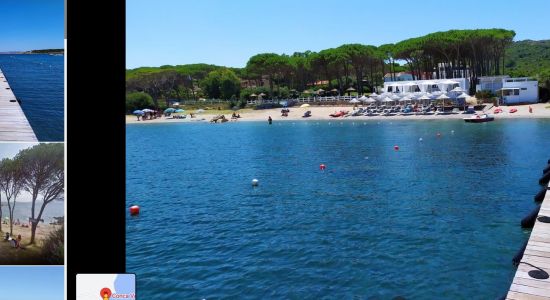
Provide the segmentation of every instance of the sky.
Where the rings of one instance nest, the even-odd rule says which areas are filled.
[[[516,34],[515,40],[533,39],[537,40],[550,38],[549,22],[550,0],[527,0],[523,1],[469,0],[443,2],[434,0],[411,1],[407,0],[379,1],[349,0],[345,1],[315,0],[266,0],[262,1],[244,0],[227,1],[223,0],[194,0],[190,1],[168,0],[155,1],[149,0],[126,1],[126,68],[197,63],[204,63],[244,68],[249,57],[259,53],[271,52],[281,54],[307,50],[318,51],[348,43],[359,43],[377,46],[438,31],[455,29],[498,28],[514,30]]]
[[[50,300],[58,300],[64,298],[64,273],[63,266],[2,266],[0,269],[0,283],[2,299],[11,300],[27,300],[31,299]]]
[[[0,52],[15,51],[22,51],[57,48],[58,49],[64,48],[64,0],[2,0],[0,3]]]

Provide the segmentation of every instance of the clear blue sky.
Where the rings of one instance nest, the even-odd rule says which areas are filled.
[[[390,43],[432,32],[452,29],[501,28],[515,30],[517,39],[550,39],[550,0],[507,1],[497,0],[472,0],[452,1],[418,0],[367,1],[357,0],[340,1],[320,0],[267,0],[257,1],[194,0],[190,1],[168,0],[159,1],[143,0],[126,1],[127,13],[126,60],[127,68],[195,63],[205,63],[235,67],[243,67],[250,56],[263,52],[286,53],[309,50],[316,51],[349,43],[359,43],[375,45]]]
[[[3,142],[1,143],[0,144],[0,161],[4,158],[12,158],[21,150],[26,149],[38,144],[39,143],[34,143],[28,142],[30,143],[9,142]]]
[[[42,49],[60,48],[64,48],[64,0],[2,0],[0,3],[0,52],[13,51],[22,51]]]
[[[1,290],[0,294],[1,299],[12,300],[28,300],[32,299],[49,300],[59,300],[64,298],[64,268],[57,266],[0,266],[0,284]]]

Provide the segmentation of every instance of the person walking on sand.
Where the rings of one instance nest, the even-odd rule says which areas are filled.
[[[268,122],[270,126],[272,123],[272,119],[270,115],[268,118]]]
[[[529,113],[532,113],[532,108],[533,107],[529,106]]]

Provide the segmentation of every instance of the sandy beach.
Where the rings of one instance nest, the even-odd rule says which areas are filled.
[[[22,264],[50,264],[41,256],[41,246],[43,241],[54,231],[62,227],[59,225],[53,225],[40,223],[37,228],[35,238],[35,245],[28,245],[31,237],[31,231],[30,227],[22,227],[19,225],[13,225],[13,237],[17,237],[20,233],[22,237],[22,244],[26,249],[15,249],[7,242],[3,240],[5,233],[9,231],[9,225],[5,224],[2,224],[2,232],[0,232],[2,236],[2,241],[0,241],[0,264],[13,264],[17,265]]]
[[[391,119],[422,120],[445,119],[461,119],[470,116],[462,113],[446,115],[415,115],[403,116],[399,115],[393,116],[356,116],[333,118],[328,115],[341,110],[350,111],[354,110],[352,106],[311,106],[306,108],[295,107],[291,107],[288,117],[281,116],[281,108],[249,111],[240,113],[241,117],[236,122],[257,121],[266,121],[270,115],[274,121],[322,120],[338,119],[341,120],[376,120]],[[537,103],[539,104],[508,106],[499,106],[503,111],[502,113],[494,114],[495,107],[488,110],[489,113],[494,115],[496,119],[535,118],[550,118],[550,108],[545,108],[550,105],[547,103]],[[151,120],[141,121],[137,121],[137,116],[129,115],[126,116],[126,124],[174,123],[179,122],[208,122],[216,115],[218,115],[217,111],[213,110],[196,115],[196,118],[177,119],[163,117]],[[311,117],[307,118],[301,116],[308,110],[312,112]],[[513,113],[508,112],[513,108],[517,108],[517,112]],[[230,119],[231,115],[226,113],[226,118]],[[532,113],[529,112],[529,106],[532,107]]]

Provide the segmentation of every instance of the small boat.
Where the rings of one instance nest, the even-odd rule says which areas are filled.
[[[467,118],[464,118],[465,123],[466,122],[473,123],[480,123],[494,121],[494,117],[490,116],[486,114],[481,114],[483,115],[475,115],[471,117]]]

